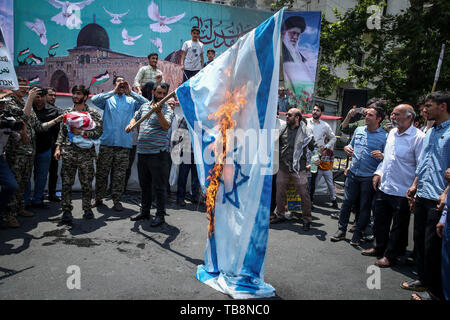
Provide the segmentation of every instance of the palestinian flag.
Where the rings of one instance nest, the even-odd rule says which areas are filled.
[[[19,52],[18,57],[19,57],[30,52],[29,48],[26,49]]]
[[[31,86],[36,84],[39,83],[40,79],[39,80],[39,76],[36,76],[32,78],[33,79],[28,80],[28,85]]]
[[[53,44],[51,47],[50,45],[49,51],[55,49],[59,47],[59,43],[57,43]]]
[[[97,85],[105,82],[109,80],[110,78],[108,71],[107,71],[104,73],[99,75],[92,78],[90,85],[91,86]]]
[[[32,59],[32,61],[36,63],[37,64],[41,64],[43,61],[43,59],[34,55],[35,54],[31,54],[26,57]]]

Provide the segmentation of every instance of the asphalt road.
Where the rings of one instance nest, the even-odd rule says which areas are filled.
[[[37,216],[30,218],[20,218],[21,229],[0,229],[0,300],[11,299],[117,299],[121,300],[138,299],[182,299],[227,300],[231,298],[199,282],[195,277],[197,265],[202,264],[206,240],[208,222],[204,212],[198,211],[197,205],[191,204],[180,210],[173,201],[169,202],[165,226],[151,229],[148,222],[133,222],[128,219],[138,211],[139,194],[126,196],[124,204],[126,211],[119,213],[112,211],[112,200],[105,201],[107,206],[94,209],[95,219],[87,221],[82,219],[80,194],[74,194],[74,211],[75,223],[73,228],[59,225],[60,208],[58,204],[50,203],[51,210],[35,210]],[[320,200],[313,212],[312,229],[308,232],[302,231],[302,225],[296,217],[292,221],[271,226],[266,258],[265,281],[276,289],[277,299],[317,299],[408,300],[411,293],[400,288],[400,282],[414,278],[412,267],[404,266],[379,270],[380,288],[367,288],[367,279],[375,274],[367,268],[374,264],[375,258],[361,256],[360,249],[349,245],[351,233],[347,234],[347,242],[331,243],[329,238],[337,230],[337,221],[330,218],[329,202]],[[81,289],[68,289],[67,282],[72,273],[67,273],[69,266],[79,266]],[[338,196],[342,196],[342,188],[338,185]],[[410,231],[409,250],[412,246],[412,235]]]

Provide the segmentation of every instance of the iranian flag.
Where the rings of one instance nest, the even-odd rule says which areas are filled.
[[[109,80],[110,78],[108,71],[107,71],[104,73],[99,75],[92,78],[90,85],[91,86],[97,85],[105,82]]]
[[[51,50],[55,49],[59,47],[59,43],[57,43],[53,44],[52,46],[50,46],[49,50]]]
[[[39,76],[36,76],[32,78],[33,79],[28,80],[28,84],[29,86],[37,84],[40,81]]]
[[[21,51],[20,51],[18,55],[19,57],[26,54],[30,52],[29,48],[26,49]]]
[[[37,64],[41,64],[43,60],[41,59],[43,58],[38,57],[33,54],[31,54],[26,57],[32,59],[32,61],[36,63]]]

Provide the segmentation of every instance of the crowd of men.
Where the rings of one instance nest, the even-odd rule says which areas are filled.
[[[333,180],[334,148],[337,139],[329,124],[321,119],[324,109],[323,104],[315,103],[311,118],[306,119],[298,108],[290,108],[281,88],[279,108],[281,112],[286,112],[286,121],[279,120],[278,158],[279,168],[273,179],[270,223],[280,223],[292,217],[286,212],[286,193],[290,179],[301,198],[303,227],[305,231],[310,231],[316,183],[324,178],[331,196],[331,206],[339,211],[335,216],[338,220],[336,233],[331,236],[331,242],[345,240],[351,212],[356,216],[350,245],[359,246],[364,239],[367,229],[373,227],[374,247],[362,251],[363,255],[377,258],[375,264],[380,267],[390,267],[406,254],[410,216],[414,211],[414,259],[418,272],[418,280],[401,283],[402,289],[418,291],[412,299],[450,299],[449,219],[446,214],[449,203],[448,188],[450,181],[450,95],[446,92],[434,92],[421,99],[418,106],[425,121],[423,128],[414,127],[416,116],[413,106],[402,104],[395,107],[389,117],[385,117],[387,102],[383,99],[371,99],[364,108],[352,109],[341,124],[342,130],[352,134],[351,142],[343,149],[352,162],[346,173],[343,202],[339,210],[335,194]],[[81,186],[83,219],[94,219],[93,207],[103,206],[109,180],[114,211],[123,211],[121,199],[126,188],[136,153],[139,183],[141,191],[141,210],[132,220],[150,220],[152,228],[164,224],[168,192],[170,188],[169,177],[172,168],[171,151],[176,145],[180,153],[191,152],[191,158],[179,165],[177,184],[177,204],[181,207],[185,206],[187,176],[191,173],[191,202],[201,202],[202,198],[192,154],[189,135],[179,136],[173,133],[174,128],[187,128],[185,119],[174,115],[176,102],[173,98],[164,104],[157,104],[168,95],[169,87],[164,81],[164,75],[157,67],[158,55],[152,52],[148,57],[149,65],[140,69],[132,86],[120,75],[114,78],[112,91],[92,96],[91,101],[104,115],[86,105],[90,92],[83,84],[72,87],[73,108],[62,110],[55,105],[56,92],[54,88],[28,87],[27,80],[18,77],[19,89],[11,93],[3,92],[0,96],[0,109],[16,115],[21,129],[1,129],[0,181],[1,185],[0,210],[5,226],[13,228],[21,227],[18,217],[29,217],[35,215],[28,208],[45,208],[44,191],[48,176],[48,200],[61,202],[63,223],[72,224],[72,189],[77,171]],[[191,29],[192,39],[183,44],[182,66],[184,81],[193,76],[205,66],[198,28]],[[70,126],[66,118],[69,113],[90,119],[87,127]],[[61,163],[62,199],[56,195],[57,168],[59,159]],[[362,114],[364,119],[354,123],[350,121],[356,113]],[[150,216],[153,199],[156,207],[155,219]],[[208,62],[214,59],[214,51],[208,50]],[[35,183],[31,194],[31,177]],[[95,175],[95,190],[91,188]]]

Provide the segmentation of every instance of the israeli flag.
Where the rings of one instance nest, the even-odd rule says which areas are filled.
[[[265,257],[268,239],[273,163],[273,152],[275,132],[280,60],[280,38],[283,9],[239,39],[235,44],[197,74],[177,89],[176,93],[186,119],[193,144],[194,153],[200,184],[205,192],[210,181],[207,179],[217,160],[217,153],[212,152],[221,140],[219,123],[210,117],[233,98],[244,100],[243,107],[233,115],[234,133],[229,133],[231,137],[216,199],[214,232],[208,236],[204,261],[204,265],[198,266],[197,279],[214,288],[237,299],[272,297],[275,290],[271,285],[264,282]]]

